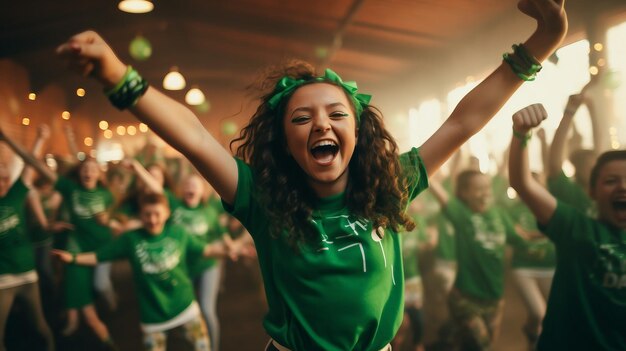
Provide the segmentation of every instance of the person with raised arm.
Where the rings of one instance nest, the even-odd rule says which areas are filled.
[[[531,130],[539,125],[548,116],[542,104],[533,104],[513,114],[513,135],[510,148],[509,171],[511,184],[536,217],[539,228],[554,243],[557,253],[556,269],[541,333],[536,350],[626,350],[626,154],[626,150],[607,151],[599,156],[590,173],[590,197],[595,201],[598,211],[597,220],[579,209],[555,197],[532,177],[529,167],[529,158],[526,146]]]
[[[233,158],[203,126],[191,110],[148,85],[137,71],[121,62],[110,47],[97,33],[90,31],[77,34],[58,47],[57,52],[80,74],[92,76],[102,83],[111,102],[120,109],[128,109],[168,143],[188,158],[219,194],[226,209],[242,222],[254,239],[263,276],[269,309],[263,324],[271,339],[266,348],[270,350],[387,350],[402,320],[404,292],[399,232],[413,229],[414,224],[405,212],[408,203],[428,186],[428,178],[466,141],[486,124],[525,80],[532,80],[541,67],[540,63],[556,49],[566,33],[567,23],[563,0],[521,0],[518,5],[521,11],[535,20],[538,26],[529,39],[504,56],[504,62],[481,83],[465,96],[442,126],[418,149],[399,154],[396,142],[385,128],[380,112],[370,104],[371,96],[358,91],[357,83],[345,81],[329,68],[321,76],[307,63],[292,62],[269,72],[262,84],[258,109],[240,134],[237,156]]]

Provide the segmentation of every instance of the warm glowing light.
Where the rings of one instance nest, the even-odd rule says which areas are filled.
[[[614,139],[611,143],[611,145],[612,149],[616,150],[620,149],[620,145],[619,141],[615,140]]]
[[[93,144],[93,139],[90,137],[86,137],[84,140],[84,144],[87,146],[92,146]]]
[[[591,66],[589,69],[589,73],[592,75],[597,75],[599,72],[598,68],[595,66]]]
[[[99,125],[99,128],[104,131],[105,130],[107,130],[109,126],[109,123],[107,121],[103,120],[101,120],[98,125]]]
[[[69,120],[71,116],[70,112],[68,111],[63,111],[61,115],[62,119],[65,120]]]
[[[599,52],[603,50],[603,44],[601,43],[595,43],[593,46],[594,49]]]
[[[181,90],[185,88],[186,84],[185,79],[182,74],[178,72],[178,67],[172,67],[169,73],[164,77],[163,84],[163,88],[167,90]]]
[[[152,11],[154,7],[153,3],[151,1],[143,0],[122,0],[118,5],[118,9],[125,12],[132,13],[146,13]]]
[[[205,100],[205,96],[202,91],[198,88],[194,87],[188,91],[185,96],[185,100],[187,104],[196,106],[197,105],[201,105]]]
[[[139,128],[140,132],[144,133],[148,131],[148,126],[146,124],[142,123],[140,123]]]
[[[29,93],[28,98],[28,99],[32,101],[36,100],[36,94],[34,93]]]
[[[30,119],[28,117],[24,117],[22,120],[22,125],[26,126],[30,125]]]
[[[97,151],[96,149],[92,149],[91,151],[90,149],[90,156],[93,158],[97,158]]]
[[[508,187],[507,190],[507,197],[512,200],[516,198],[517,198],[517,193],[512,187]]]
[[[86,90],[82,88],[78,88],[76,91],[76,95],[80,97],[81,97],[85,96]]]
[[[123,126],[118,126],[116,129],[117,134],[121,136],[125,135],[126,133],[126,128]]]
[[[606,64],[606,60],[602,58],[601,58],[597,60],[597,66],[600,67],[604,67]]]
[[[137,130],[136,127],[131,125],[132,126],[128,126],[126,132],[127,130],[127,134],[132,136],[136,134]]]
[[[610,127],[609,129],[609,133],[612,137],[613,136],[617,135],[617,128],[613,127]]]
[[[113,135],[113,132],[110,130],[108,129],[104,131],[103,134],[106,139],[111,139]]]

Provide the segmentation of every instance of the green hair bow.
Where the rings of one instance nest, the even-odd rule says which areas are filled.
[[[339,75],[330,69],[326,69],[324,76],[314,78],[313,81],[323,82],[327,81],[335,83],[343,88],[347,92],[349,97],[351,98],[356,110],[356,116],[357,124],[360,123],[360,116],[364,109],[369,103],[371,99],[371,95],[358,93],[357,85],[355,81],[344,82]],[[292,93],[295,89],[312,80],[296,79],[286,76],[277,83],[274,91],[274,95],[267,101],[272,110],[276,109],[284,97]]]

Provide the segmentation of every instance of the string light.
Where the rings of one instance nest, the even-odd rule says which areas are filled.
[[[113,132],[110,130],[108,129],[104,131],[103,134],[106,139],[111,139],[113,135]]]
[[[145,133],[148,131],[148,126],[146,124],[142,123],[140,123],[139,128],[140,132]]]
[[[24,117],[23,119],[22,117],[22,125],[26,126],[30,125],[30,119],[28,117]]]
[[[109,126],[109,123],[105,120],[101,120],[98,125],[99,125],[99,128],[104,131],[105,130],[107,130]]]
[[[65,120],[69,120],[71,116],[70,112],[68,111],[63,111],[61,115],[62,119]]]
[[[137,128],[136,127],[131,125],[132,126],[128,126],[126,132],[127,130],[127,134],[132,136],[136,134],[137,130]]]
[[[86,137],[84,140],[84,144],[89,147],[93,145],[93,139],[90,137]]]
[[[28,99],[32,101],[36,100],[36,94],[32,92],[30,94],[29,92]]]
[[[78,88],[76,91],[76,95],[80,97],[84,97],[86,93],[85,89],[81,88]]]

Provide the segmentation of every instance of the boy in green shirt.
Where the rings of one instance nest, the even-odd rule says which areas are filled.
[[[431,190],[440,203],[444,214],[453,225],[456,235],[456,251],[458,263],[458,270],[453,288],[448,299],[452,326],[454,330],[454,343],[458,342],[474,350],[486,350],[493,344],[499,332],[503,305],[504,269],[505,244],[514,237],[515,232],[509,217],[499,208],[492,205],[492,187],[489,177],[476,170],[467,170],[458,174],[456,196],[450,197],[443,187],[435,182],[431,182]]]
[[[174,225],[166,224],[170,214],[167,198],[160,194],[147,194],[140,198],[140,217],[143,224],[143,228],[125,234],[116,240],[94,252],[76,254],[60,250],[52,252],[65,263],[89,266],[95,265],[99,262],[125,258],[130,260],[135,284],[137,288],[141,320],[141,326],[144,336],[144,348],[151,351],[166,349],[166,332],[176,328],[184,329],[186,338],[194,345],[194,350],[210,350],[208,334],[195,298],[187,267],[188,260],[196,260],[205,257],[225,256],[229,251],[225,244],[203,244],[185,233],[182,228]]]
[[[598,217],[594,219],[566,203],[559,200],[533,179],[529,170],[528,154],[525,147],[532,128],[537,127],[548,114],[541,104],[533,104],[513,114],[513,135],[511,147],[509,169],[511,184],[536,217],[540,229],[555,243],[557,254],[556,269],[542,331],[537,346],[537,350],[626,350],[626,150],[610,151],[600,155],[590,174],[590,196],[597,203]]]

